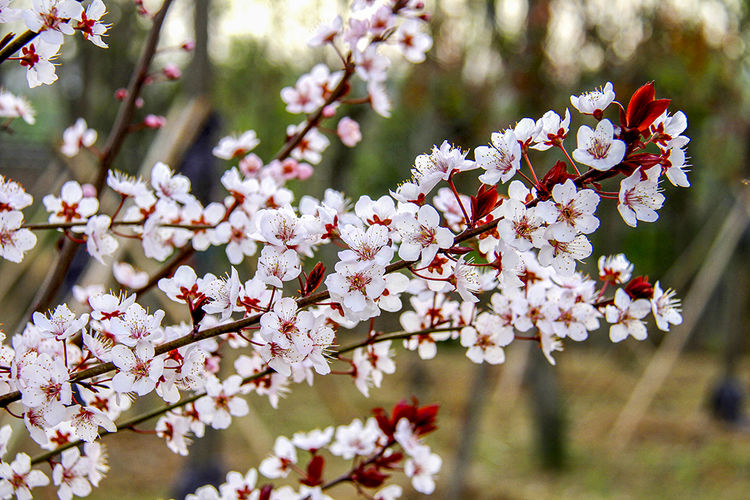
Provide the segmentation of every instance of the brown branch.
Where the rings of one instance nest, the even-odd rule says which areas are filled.
[[[433,328],[412,332],[395,332],[378,335],[339,349],[332,353],[331,357],[338,358],[343,354],[364,346],[391,340],[405,339],[414,336],[440,332],[454,331],[463,327],[461,325],[456,327],[447,327]],[[103,437],[121,432],[173,410],[194,402],[207,394],[203,391],[192,395],[172,404],[158,408],[118,424],[114,432],[106,431],[99,435]],[[55,449],[42,454],[36,457],[31,461],[32,465],[44,462],[70,448],[81,445],[83,441],[79,440],[67,443]],[[244,378],[243,377],[242,385],[275,373],[272,369],[267,369]]]
[[[128,96],[119,108],[118,114],[103,151],[96,179],[93,184],[99,198],[109,169],[118,153],[122,145],[135,109],[135,103],[144,84],[150,64],[155,53],[161,27],[172,0],[164,0],[161,9],[154,17],[152,27],[128,88]],[[59,253],[58,258],[50,270],[34,302],[33,311],[42,311],[48,309],[53,301],[66,276],[78,248],[77,244],[66,241]],[[25,37],[25,33],[18,38]],[[12,43],[6,49],[13,45]]]
[[[36,37],[38,33],[28,30],[11,41],[0,50],[0,63],[2,63]],[[7,40],[8,36],[7,34],[3,40]]]

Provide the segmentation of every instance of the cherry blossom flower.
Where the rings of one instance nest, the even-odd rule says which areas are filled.
[[[373,301],[381,295],[385,289],[386,282],[384,277],[385,267],[375,264],[371,264],[366,266],[353,264],[345,262],[338,262],[335,266],[336,272],[326,278],[325,283],[333,300],[342,304],[346,310],[356,314],[360,313],[371,316],[379,314],[379,310]]]
[[[124,262],[117,262],[113,264],[113,275],[118,283],[131,289],[138,289],[146,285],[150,276],[145,272],[136,270],[132,265]]]
[[[396,500],[402,496],[403,492],[402,486],[397,485],[393,484],[389,485],[374,493],[374,500]]]
[[[138,303],[134,303],[129,305],[124,315],[116,317],[111,320],[111,326],[110,330],[119,343],[132,347],[143,343],[154,342],[161,334],[161,322],[165,314],[164,310],[157,310],[153,315],[149,315],[147,311]]]
[[[77,405],[73,405],[67,409],[68,417],[77,437],[82,440],[90,443],[95,441],[98,436],[98,427],[100,426],[109,432],[116,432],[116,426],[108,416],[95,408]]]
[[[544,235],[545,229],[543,219],[537,215],[536,208],[531,208],[527,209],[523,204],[511,199],[506,201],[500,206],[500,211],[503,216],[497,226],[498,234],[503,241],[510,246],[522,252],[526,251],[534,247],[541,247],[544,242]]]
[[[94,129],[89,129],[84,118],[78,118],[74,124],[63,131],[63,143],[60,149],[61,153],[69,158],[77,155],[82,147],[87,148],[93,146],[97,139],[97,133]]]
[[[61,461],[54,466],[53,473],[53,480],[55,485],[58,486],[58,497],[62,500],[70,500],[74,495],[84,497],[89,495],[93,489],[87,478],[90,465],[90,461],[86,456],[81,456],[78,448],[72,448],[62,452],[61,457]]]
[[[32,196],[25,192],[24,188],[19,183],[0,175],[0,212],[19,211],[27,207],[32,204],[33,200]]]
[[[68,181],[61,187],[61,194],[59,198],[51,194],[47,195],[43,198],[43,202],[49,214],[49,223],[64,222],[73,222],[86,220],[98,211],[99,205],[98,200],[94,197],[84,197],[84,193],[80,184],[75,181]]]
[[[154,358],[154,349],[152,345],[146,342],[141,342],[136,347],[135,353],[124,345],[116,345],[112,350],[112,361],[118,369],[112,380],[112,388],[119,393],[134,392],[141,396],[145,395],[153,391],[163,371],[164,362],[162,358]]]
[[[217,227],[215,232],[219,240],[228,241],[226,249],[226,254],[231,264],[236,265],[240,264],[246,256],[253,256],[257,251],[257,244],[250,236],[253,226],[251,220],[243,210],[235,210],[229,217],[228,221],[220,223]]]
[[[456,291],[465,302],[473,303],[479,300],[474,294],[480,292],[480,282],[475,268],[465,261],[462,255],[455,264],[449,281],[454,285]]]
[[[184,456],[188,456],[188,446],[191,441],[187,436],[190,431],[190,424],[189,419],[183,416],[170,412],[158,420],[155,429],[157,436],[165,439],[167,443],[168,448],[174,453]]]
[[[442,460],[437,454],[431,453],[430,449],[426,446],[419,446],[404,465],[404,472],[412,481],[412,485],[416,491],[425,494],[432,494],[435,488],[434,475],[438,473],[442,465]]]
[[[405,58],[411,63],[416,64],[423,62],[425,59],[425,54],[432,46],[432,38],[422,31],[422,23],[415,19],[408,19],[397,28],[393,40],[401,50]]]
[[[387,93],[385,85],[381,82],[375,81],[369,81],[367,87],[370,104],[372,108],[376,113],[385,118],[389,118],[391,115],[392,107],[392,103]]]
[[[108,48],[107,44],[101,38],[109,28],[109,24],[100,23],[100,19],[106,12],[106,8],[102,0],[93,0],[81,15],[80,21],[75,25],[75,29],[80,30],[85,39],[102,48]]]
[[[441,180],[447,181],[455,173],[474,169],[479,166],[473,161],[465,159],[467,152],[463,152],[446,141],[444,141],[440,147],[434,146],[431,153],[419,155],[415,160],[415,167],[412,171],[414,176],[421,188],[426,192],[431,191],[434,186]]]
[[[535,144],[530,147],[540,151],[546,151],[554,145],[561,143],[563,139],[567,136],[570,122],[570,113],[566,107],[565,118],[561,119],[557,113],[551,110],[545,113],[537,122],[536,126],[539,130],[538,134],[534,139]]]
[[[513,328],[503,324],[502,320],[498,317],[489,313],[480,313],[472,326],[464,327],[461,331],[461,345],[468,348],[466,356],[474,362],[479,363],[486,361],[491,364],[499,364],[504,362],[505,356],[502,348],[514,340]]]
[[[121,172],[114,170],[109,170],[107,180],[107,185],[122,196],[135,198],[137,204],[149,205],[153,203],[153,196],[142,179],[129,176]]]
[[[248,130],[240,135],[239,137],[229,136],[222,138],[217,146],[213,148],[212,153],[219,158],[229,160],[242,156],[253,150],[260,142],[254,130]]]
[[[614,304],[606,306],[605,313],[605,317],[608,322],[612,324],[609,335],[612,342],[619,342],[632,335],[636,340],[644,340],[647,336],[646,326],[642,320],[651,310],[651,303],[646,299],[640,299],[632,300],[626,292],[622,289],[618,289],[615,295]]]
[[[362,140],[362,136],[358,122],[348,117],[344,117],[338,122],[337,129],[337,134],[344,145],[352,148]]]
[[[0,117],[13,119],[14,118],[21,118],[27,123],[31,125],[35,124],[35,112],[30,103],[25,97],[20,96],[16,96],[7,91],[0,89]],[[5,11],[0,7],[0,20]]]
[[[317,47],[334,41],[335,37],[341,33],[342,29],[342,19],[340,15],[337,15],[330,24],[323,23],[318,28],[317,32],[307,42],[310,47]]]
[[[57,57],[60,45],[51,45],[41,40],[37,43],[32,43],[22,48],[22,55],[19,63],[27,68],[26,78],[30,88],[34,88],[40,85],[45,84],[49,85],[55,82],[58,78],[55,72],[55,68],[51,60]]]
[[[283,287],[283,282],[295,279],[301,273],[301,267],[298,255],[294,250],[289,249],[285,250],[281,250],[277,247],[269,246],[264,246],[258,261],[258,277],[265,283],[274,287],[279,288]]]
[[[524,118],[517,122],[513,130],[515,136],[521,147],[522,151],[527,151],[533,141],[540,133],[542,129],[542,120],[536,121],[530,118]]]
[[[550,224],[549,228],[556,240],[566,242],[572,240],[577,233],[591,234],[599,227],[599,220],[593,215],[600,200],[599,196],[592,190],[588,189],[578,190],[572,180],[568,179],[565,183],[555,185],[552,189],[552,196],[554,201],[545,201],[538,204],[536,208],[536,213]]]
[[[601,120],[603,113],[615,99],[615,94],[613,90],[613,86],[611,82],[607,82],[604,87],[593,91],[587,92],[578,96],[571,96],[570,99],[572,105],[582,114],[593,115],[596,119]]]
[[[294,434],[291,442],[297,447],[313,453],[327,446],[334,434],[334,426],[330,426],[322,430],[314,429],[306,433],[304,432],[298,432]]]
[[[665,198],[659,191],[658,184],[659,166],[655,166],[642,173],[640,167],[629,177],[621,181],[620,186],[618,210],[626,224],[636,228],[638,219],[645,222],[653,222],[658,219],[657,210],[663,205]]]
[[[316,128],[311,128],[298,143],[291,153],[292,157],[300,161],[305,161],[315,165],[319,164],[322,158],[322,152],[329,146],[330,142],[327,137],[320,133]],[[294,137],[302,131],[305,126],[304,122],[296,126],[294,125],[288,125],[286,132],[287,137]]]
[[[687,168],[685,151],[678,147],[673,147],[667,151],[666,157],[662,162],[662,168],[667,178],[672,185],[686,188],[691,186],[684,169]]]
[[[373,262],[379,265],[384,266],[391,262],[394,251],[389,245],[389,239],[387,227],[380,225],[370,226],[365,232],[363,229],[351,226],[346,226],[341,233],[341,238],[349,247],[350,249],[339,252],[339,258],[345,262]]]
[[[36,245],[37,239],[35,235],[29,230],[21,227],[23,223],[23,214],[18,211],[11,211],[9,212],[0,212],[0,257],[10,261],[18,263],[23,259],[25,253]]]
[[[240,386],[243,379],[238,375],[232,375],[222,383],[215,377],[209,378],[205,386],[206,396],[196,401],[195,406],[201,417],[201,420],[210,425],[215,429],[226,429],[231,422],[231,416],[241,417],[250,412],[247,403],[241,396]]]
[[[68,379],[68,372],[62,359],[54,358],[44,353],[36,357],[34,361],[27,364],[20,369],[20,377],[23,381],[24,387],[22,393],[22,403],[28,407],[38,409],[47,427],[57,425],[65,416],[65,406],[71,404],[72,389]]]
[[[45,315],[39,312],[34,312],[32,316],[34,324],[43,338],[53,338],[56,340],[64,340],[83,330],[89,319],[89,314],[84,314],[77,318],[75,314],[69,310],[66,304],[62,304],[57,306],[52,314],[49,318]]]
[[[206,297],[210,301],[202,306],[203,310],[209,314],[221,314],[221,322],[230,318],[233,312],[245,310],[238,306],[238,301],[242,287],[236,269],[232,266],[230,275],[226,278],[215,278],[207,282],[202,288]]]
[[[22,15],[28,29],[40,34],[40,39],[47,44],[59,46],[63,43],[63,34],[74,35],[73,20],[81,21],[83,9],[79,3],[73,0],[33,0],[31,9],[22,11]]]
[[[378,45],[370,44],[363,51],[353,48],[353,60],[355,64],[355,69],[359,77],[366,81],[382,82],[386,79],[388,70],[390,65],[390,60],[386,57],[378,53]]]
[[[370,418],[364,423],[359,419],[353,420],[348,426],[344,425],[336,427],[335,440],[329,448],[330,452],[334,455],[348,460],[358,456],[368,456],[375,451],[378,442],[382,435],[375,418]]]
[[[9,5],[11,0],[0,0],[0,23],[8,23],[17,19],[21,14],[20,9],[10,8]]]
[[[295,447],[289,439],[283,436],[279,436],[274,443],[274,451],[272,456],[267,458],[262,461],[258,469],[262,475],[270,479],[286,477],[289,473],[291,465],[297,464],[297,456]]]
[[[599,278],[604,281],[615,285],[619,284],[623,284],[629,281],[633,270],[633,264],[628,261],[623,253],[611,256],[601,256],[598,262],[599,274]]]
[[[504,183],[511,179],[520,168],[521,155],[521,146],[512,129],[509,129],[503,132],[496,132],[491,135],[491,146],[481,146],[476,148],[474,153],[477,165],[487,171],[478,178],[481,182],[488,185],[494,185],[501,181]]]
[[[400,214],[395,217],[394,225],[402,240],[397,253],[401,259],[409,261],[419,261],[418,267],[424,267],[430,264],[439,250],[449,248],[453,243],[453,234],[449,229],[440,227],[440,217],[437,211],[430,204],[420,207],[415,217],[410,214]]]
[[[220,486],[222,498],[238,498],[236,499],[246,498],[250,499],[255,487],[258,476],[256,469],[252,468],[243,476],[241,473],[233,471],[228,472],[226,476],[226,482]]]
[[[626,146],[625,142],[614,138],[614,127],[608,119],[602,119],[594,130],[584,124],[580,127],[577,134],[578,148],[572,152],[572,157],[577,161],[600,171],[607,171],[622,161],[625,155],[626,150]]]
[[[119,245],[117,241],[109,232],[111,221],[110,217],[106,215],[98,215],[92,217],[88,220],[83,233],[86,234],[86,245],[88,253],[95,258],[104,265],[104,257],[111,255],[115,252]]]
[[[669,331],[670,324],[674,325],[678,325],[682,323],[682,317],[681,313],[680,300],[674,297],[676,292],[670,289],[663,291],[658,280],[654,286],[654,293],[651,302],[651,309],[655,319],[658,328],[663,331]]]
[[[33,498],[30,489],[40,486],[45,486],[49,484],[49,478],[41,471],[31,469],[31,459],[26,453],[18,453],[12,463],[0,463],[0,497],[5,498],[9,498],[14,494],[18,500],[29,500]]]
[[[287,104],[286,111],[293,114],[306,113],[312,113],[326,102],[323,93],[323,89],[311,74],[306,74],[298,79],[294,87],[284,87],[281,91],[281,98]]]
[[[182,175],[175,175],[173,171],[165,164],[161,162],[157,162],[152,169],[151,174],[151,185],[159,197],[167,198],[182,203],[188,203],[193,200],[193,196],[189,193],[190,189],[190,180],[186,177]]]
[[[554,235],[549,231],[547,234],[547,242],[543,244],[539,252],[538,259],[540,264],[544,266],[551,266],[559,273],[564,276],[569,276],[573,274],[575,270],[575,261],[584,259],[592,254],[592,247],[587,238],[583,235],[579,234],[569,241],[561,241],[554,239]]]

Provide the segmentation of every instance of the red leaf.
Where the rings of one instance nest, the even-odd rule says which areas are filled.
[[[568,167],[566,163],[558,160],[552,168],[545,174],[540,183],[543,191],[549,196],[554,185],[564,183],[570,178],[575,178],[575,175],[568,174]]]
[[[312,293],[319,287],[322,282],[325,272],[326,267],[319,261],[314,267],[310,273],[308,274],[303,297]]]
[[[315,455],[309,463],[306,470],[307,474],[306,477],[300,480],[301,483],[311,487],[319,485],[323,483],[322,477],[325,461],[321,455]]]
[[[635,278],[634,278],[626,285],[624,289],[632,299],[644,298],[649,299],[653,297],[653,286],[648,281],[648,276],[640,276]]]
[[[626,117],[626,127],[633,128],[639,122],[645,111],[645,107],[655,99],[655,91],[653,82],[649,82],[640,87],[632,96],[627,108]]]
[[[671,101],[670,99],[660,99],[653,101],[647,106],[643,117],[638,124],[637,127],[639,131],[646,131],[654,121],[657,118],[665,112]]]
[[[352,473],[352,480],[364,486],[373,488],[381,486],[389,476],[389,475],[380,472],[376,467],[372,465],[367,467],[360,467]]]

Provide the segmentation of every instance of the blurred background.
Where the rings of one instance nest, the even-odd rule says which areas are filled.
[[[750,375],[747,355],[748,293],[748,176],[750,88],[750,13],[745,1],[729,0],[426,0],[435,44],[422,65],[397,67],[388,89],[395,105],[391,120],[358,106],[346,113],[361,122],[364,141],[353,150],[334,141],[311,180],[292,185],[297,195],[321,195],[327,186],[347,192],[349,197],[382,195],[406,177],[415,157],[445,139],[468,149],[488,142],[490,133],[553,108],[562,114],[571,96],[612,81],[622,103],[644,82],[655,81],[657,96],[673,99],[669,111],[683,110],[689,118],[690,190],[664,185],[667,197],[658,222],[629,229],[612,206],[602,203],[598,212],[602,225],[593,242],[596,253],[580,269],[594,274],[597,256],[625,252],[640,273],[678,290],[684,305],[684,324],[667,334],[655,333],[641,344],[631,339],[613,348],[604,328],[583,344],[567,343],[553,369],[528,345],[513,345],[503,366],[472,365],[458,345],[444,344],[437,359],[425,362],[398,346],[398,371],[365,401],[347,379],[318,378],[313,388],[296,386],[275,412],[265,400],[251,396],[251,416],[236,420],[231,431],[194,443],[196,453],[187,460],[170,453],[162,441],[133,433],[107,438],[112,471],[93,498],[170,497],[182,484],[256,466],[271,450],[275,436],[326,425],[347,423],[378,405],[387,407],[414,394],[422,403],[441,403],[440,428],[428,441],[444,459],[435,498],[747,498],[750,485],[750,439],[745,397]],[[161,158],[190,176],[203,202],[223,196],[218,179],[224,166],[209,153],[221,136],[254,128],[262,141],[255,153],[268,160],[283,144],[286,126],[301,119],[286,113],[278,93],[319,61],[337,65],[332,51],[306,47],[318,24],[346,10],[348,2],[332,0],[177,0],[170,13],[155,71],[174,63],[183,69],[180,81],[149,84],[139,119],[150,113],[167,116],[166,128],[131,133],[115,167],[134,174]],[[67,161],[58,153],[62,130],[80,116],[104,138],[117,111],[113,90],[126,86],[147,29],[130,0],[108,0],[109,48],[106,52],[79,39],[66,41],[55,86],[28,91],[22,67],[0,66],[0,82],[12,92],[28,96],[38,113],[34,127],[14,122],[14,134],[0,134],[0,173],[21,182],[37,201],[71,177],[86,182],[93,174],[93,160],[83,155]],[[44,244],[21,266],[0,264],[0,314],[9,332],[20,320],[46,270],[57,234],[39,235]],[[75,277],[85,283],[108,279],[108,269],[81,261]],[[228,270],[221,248],[194,263],[201,272]],[[148,269],[156,268],[134,248],[120,257]],[[335,498],[353,498],[354,490],[344,485],[331,492]],[[178,50],[187,39],[197,41],[193,53]],[[28,210],[27,220],[43,220],[46,215]],[[162,308],[155,293],[144,299]]]

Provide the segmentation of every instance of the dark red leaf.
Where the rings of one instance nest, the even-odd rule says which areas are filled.
[[[271,484],[264,484],[260,489],[260,494],[258,498],[258,500],[270,500],[271,496],[271,494],[273,491],[273,485]]]
[[[307,280],[305,285],[304,290],[303,296],[306,296],[314,292],[320,285],[322,283],[325,272],[326,267],[320,262],[318,262],[307,276]]]
[[[638,131],[646,131],[656,119],[664,113],[668,107],[671,101],[670,99],[661,99],[653,101],[646,106],[643,116],[637,126]]]
[[[325,463],[323,456],[319,455],[314,455],[308,465],[306,470],[307,476],[300,480],[301,483],[311,487],[319,485],[323,483],[323,471]]]
[[[377,467],[372,465],[365,467],[361,467],[355,470],[352,474],[352,480],[362,485],[363,486],[373,488],[381,486],[389,476],[379,471]]]
[[[632,96],[627,108],[625,124],[627,128],[634,128],[640,121],[644,115],[646,108],[655,98],[655,91],[653,82],[649,82],[640,87]]]
[[[635,278],[634,278],[626,285],[624,289],[632,299],[644,298],[649,299],[653,297],[653,286],[648,281],[648,276],[640,276]]]

